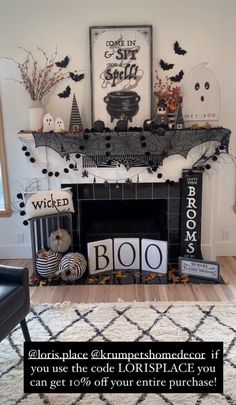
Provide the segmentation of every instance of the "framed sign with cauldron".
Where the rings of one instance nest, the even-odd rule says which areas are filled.
[[[151,117],[152,107],[152,25],[139,25],[137,26],[96,26],[90,27],[90,47],[91,69],[92,99],[92,122],[99,120],[103,121],[106,127],[114,128],[118,120],[125,120],[128,126],[139,127],[143,125],[144,120]]]

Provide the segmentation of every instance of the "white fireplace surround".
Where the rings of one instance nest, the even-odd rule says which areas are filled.
[[[141,167],[131,168],[128,172],[124,167],[108,168],[88,168],[89,176],[84,178],[82,175],[82,159],[78,159],[78,171],[70,170],[68,174],[64,173],[63,169],[69,166],[69,162],[59,156],[56,152],[49,148],[45,147],[41,147],[35,148],[34,138],[32,134],[18,134],[23,147],[23,145],[27,146],[27,149],[35,159],[35,163],[28,162],[28,175],[31,179],[35,178],[39,179],[39,189],[42,190],[61,188],[61,184],[82,183],[93,183],[96,177],[96,183],[102,183],[107,179],[109,183],[124,182],[128,178],[132,178],[133,183],[137,181],[142,182],[164,182],[168,179],[178,181],[182,174],[182,169],[190,169],[201,153],[201,145],[192,149],[186,159],[178,155],[171,156],[164,160],[163,165],[158,169],[157,173],[149,174],[145,168]],[[215,260],[218,253],[216,237],[217,233],[217,203],[216,205],[218,190],[218,171],[221,169],[219,164],[217,170],[209,170],[203,177],[202,216],[202,250],[203,258],[207,260]],[[43,167],[52,172],[60,171],[60,177],[43,175],[42,171]],[[160,171],[163,176],[160,180],[156,177]]]

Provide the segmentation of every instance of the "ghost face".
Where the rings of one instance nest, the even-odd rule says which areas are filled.
[[[212,71],[207,68],[206,64],[201,64],[193,69],[188,76],[184,84],[183,99],[183,112],[184,120],[194,122],[194,123],[199,122],[200,125],[203,125],[209,122],[214,125],[218,123],[219,117],[220,104],[219,89],[218,83],[216,77]]]
[[[54,127],[55,132],[63,132],[64,130],[65,129],[63,120],[59,117],[57,117],[55,121],[55,129]]]
[[[47,132],[54,131],[54,120],[52,116],[50,116],[52,115],[48,113],[44,116],[43,121],[43,132]]]

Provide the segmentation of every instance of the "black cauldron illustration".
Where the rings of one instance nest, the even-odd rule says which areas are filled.
[[[134,91],[116,91],[110,92],[104,97],[104,100],[107,105],[107,110],[111,118],[111,123],[115,119],[123,119],[130,120],[132,123],[132,118],[136,115],[139,109],[139,102],[141,97]]]

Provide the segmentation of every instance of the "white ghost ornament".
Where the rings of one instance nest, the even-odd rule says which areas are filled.
[[[55,120],[55,124],[54,131],[57,132],[64,132],[65,128],[63,120],[59,117],[58,116]]]
[[[203,63],[193,68],[184,82],[183,87],[183,117],[185,122],[185,126],[189,127],[194,124],[198,124],[203,127],[207,122],[212,126],[217,126],[218,124],[220,112],[220,94],[218,81],[213,71],[208,68],[207,63]]]
[[[43,132],[47,132],[54,131],[54,120],[51,114],[48,113],[44,115],[43,122]]]

